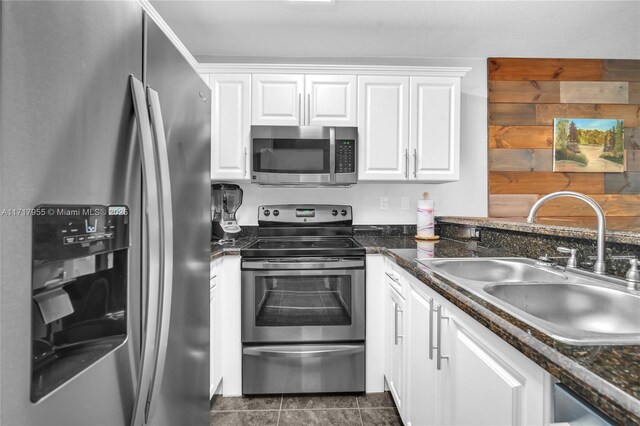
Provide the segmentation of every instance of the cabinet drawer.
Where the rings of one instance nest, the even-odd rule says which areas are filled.
[[[403,298],[406,299],[408,290],[408,283],[407,279],[403,276],[404,274],[401,267],[389,260],[385,269],[385,277],[390,286]]]
[[[210,279],[212,279],[218,275],[220,265],[220,261],[218,260],[214,261],[211,261],[210,264]]]

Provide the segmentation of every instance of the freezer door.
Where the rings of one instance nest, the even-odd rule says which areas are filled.
[[[165,293],[163,300],[170,305],[170,317],[165,310],[164,319],[169,318],[168,324],[161,320],[158,336],[167,343],[159,342],[159,351],[156,361],[156,369],[149,400],[147,423],[154,425],[209,425],[209,303],[208,292],[210,237],[210,114],[209,89],[160,29],[152,21],[147,19],[145,84],[156,94],[160,105],[155,107],[161,114],[168,153],[173,223],[173,284],[170,296]]]
[[[0,6],[2,67],[2,130],[0,152],[0,211],[8,212],[0,217],[0,335],[2,340],[0,359],[1,402],[0,423],[4,425],[123,425],[130,423],[140,353],[141,229],[141,169],[129,83],[129,74],[142,78],[142,10],[136,2],[87,1],[53,1],[49,2],[3,1]],[[42,204],[93,205],[126,205],[131,212],[128,266],[127,337],[123,344],[35,403],[30,400],[31,357],[32,219],[25,210]]]

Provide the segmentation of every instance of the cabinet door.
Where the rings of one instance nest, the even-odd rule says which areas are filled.
[[[416,180],[435,181],[450,181],[459,179],[459,130],[460,108],[460,79],[453,77],[411,77],[411,109],[410,132],[411,178]]]
[[[219,303],[218,290],[217,286],[210,288],[210,398],[212,397],[221,379],[221,361],[220,352],[218,349],[220,344],[219,321],[217,313],[219,312]]]
[[[408,134],[409,120],[409,77],[381,76],[359,76],[358,81],[358,180],[379,180],[383,181],[406,180],[408,176],[408,147],[409,138]]]
[[[303,124],[303,113],[302,111],[304,102],[302,98],[303,94],[304,76],[300,75],[278,74],[254,74],[252,77],[252,125],[273,125],[296,126]]]
[[[250,86],[251,76],[247,74],[211,74],[209,78],[212,96],[211,178],[215,180],[249,180],[249,161],[248,152],[250,145],[251,108]]]
[[[356,126],[356,106],[357,102],[356,95],[357,77],[353,75],[305,75],[305,122],[307,125],[328,126]]]
[[[210,262],[210,324],[209,328],[210,332],[210,397],[212,397],[222,378],[222,363],[221,348],[222,344],[220,330],[221,319],[219,303],[220,303],[219,293],[221,278],[221,259]]]
[[[442,424],[440,420],[440,412],[441,394],[439,390],[441,384],[440,375],[437,371],[434,355],[435,335],[433,320],[433,308],[434,300],[411,289],[409,298],[408,315],[408,369],[407,373],[408,383],[407,399],[408,419],[412,425],[428,426]]]
[[[389,297],[387,303],[387,310],[386,314],[387,322],[387,356],[386,371],[385,375],[388,385],[401,417],[405,416],[404,397],[404,381],[405,353],[404,318],[405,302],[391,286],[388,286],[388,291]]]
[[[444,423],[452,425],[485,425],[489,426],[510,425],[520,425],[525,423],[525,405],[532,404],[528,409],[536,410],[535,400],[540,398],[525,399],[525,386],[526,382],[519,365],[514,364],[486,345],[479,335],[475,334],[454,316],[449,314],[448,319],[442,327],[448,338],[448,343],[443,350],[448,359],[442,363],[447,379],[444,394],[446,399],[444,405]],[[542,424],[542,415],[540,414],[540,424]]]

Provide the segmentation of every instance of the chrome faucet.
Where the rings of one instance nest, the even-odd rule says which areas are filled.
[[[583,201],[590,205],[595,211],[597,218],[597,257],[594,266],[594,272],[598,274],[605,274],[606,269],[605,256],[605,240],[606,222],[605,215],[602,209],[595,200],[581,193],[570,191],[559,191],[545,196],[538,200],[532,207],[527,218],[527,222],[532,223],[536,223],[536,213],[542,205],[551,200],[562,197],[569,197],[578,199]]]

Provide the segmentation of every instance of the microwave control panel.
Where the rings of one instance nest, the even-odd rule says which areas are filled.
[[[336,173],[355,173],[355,139],[340,139],[336,141]]]

